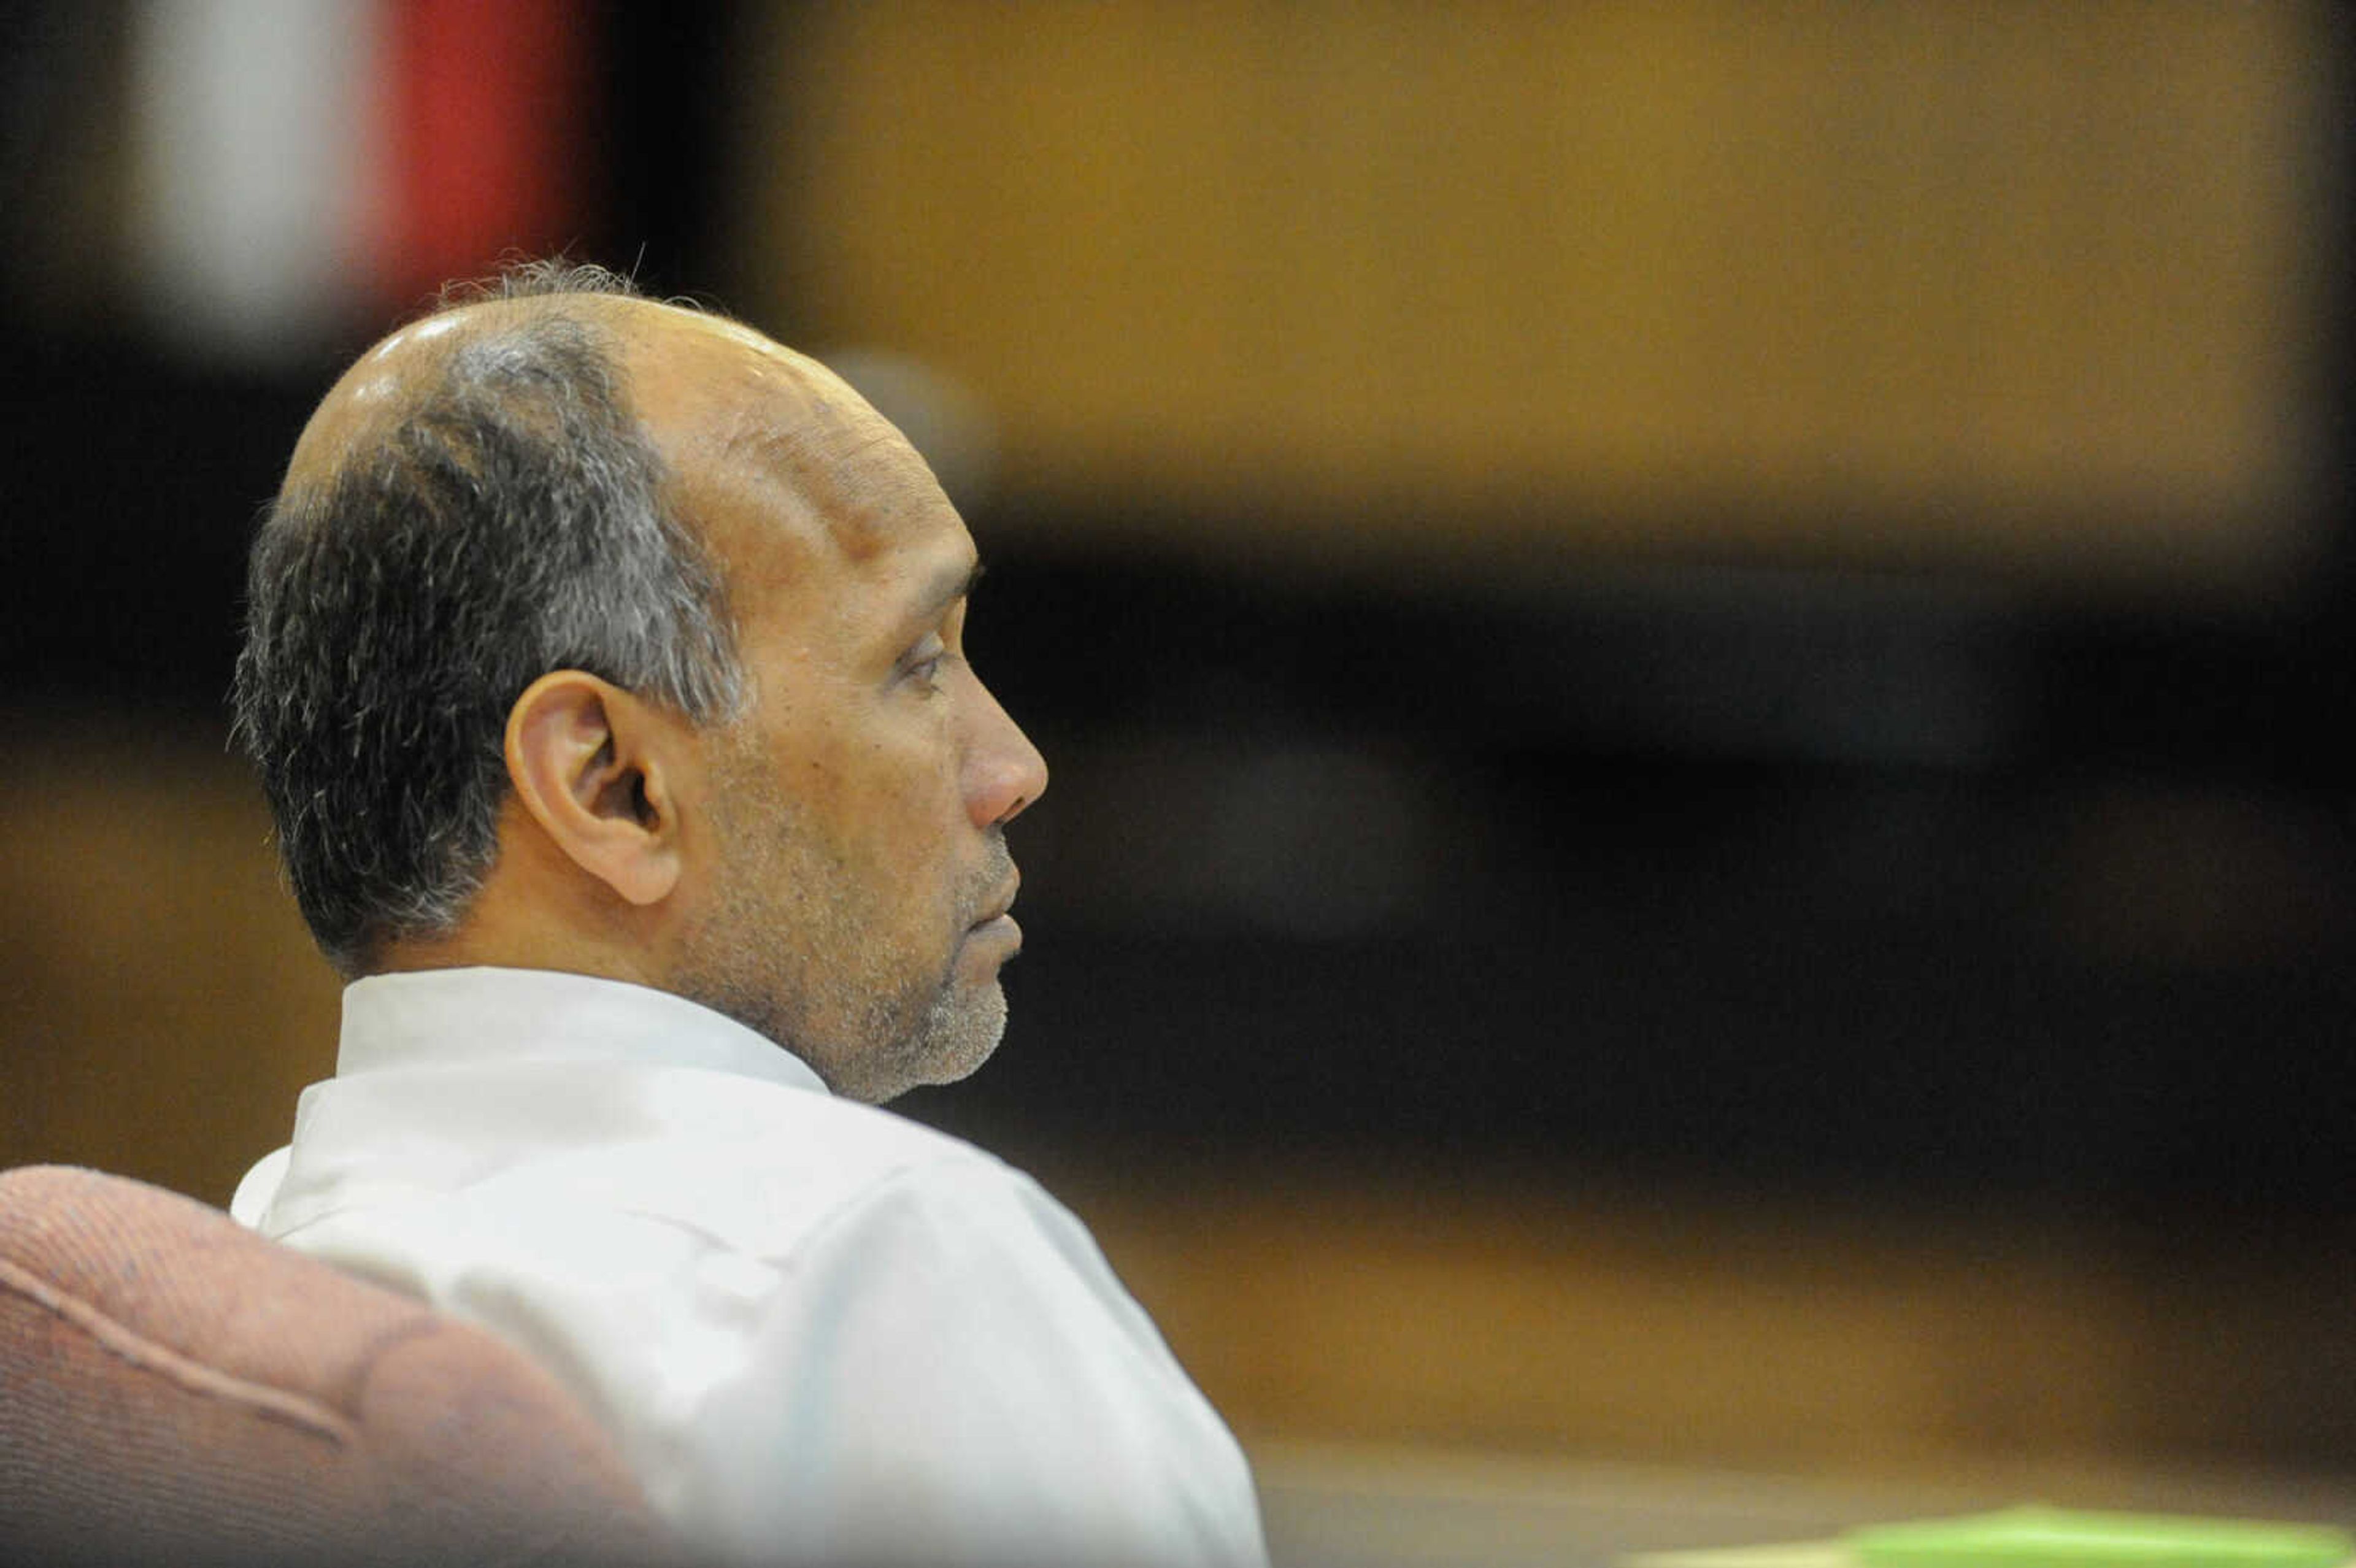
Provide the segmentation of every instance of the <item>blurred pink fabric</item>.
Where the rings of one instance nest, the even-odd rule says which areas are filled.
[[[659,1528],[603,1431],[547,1374],[498,1338],[262,1240],[197,1201],[128,1179],[66,1167],[29,1167],[0,1174],[0,1562],[629,1563],[669,1560]]]

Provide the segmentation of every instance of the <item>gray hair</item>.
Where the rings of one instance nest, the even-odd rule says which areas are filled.
[[[662,501],[664,465],[630,411],[614,355],[588,313],[550,305],[460,336],[437,379],[401,416],[343,455],[328,483],[285,487],[265,513],[250,560],[246,635],[232,689],[237,736],[260,772],[292,890],[319,948],[347,976],[368,971],[390,943],[452,933],[496,861],[498,817],[509,790],[503,751],[507,714],[526,686],[552,669],[581,668],[708,724],[741,710],[745,687],[716,565]],[[626,281],[602,270],[539,262],[445,301],[633,293]]]

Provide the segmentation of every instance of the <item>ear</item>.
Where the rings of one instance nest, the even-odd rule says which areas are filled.
[[[663,713],[625,690],[586,672],[567,669],[546,674],[528,687],[509,710],[504,745],[507,768],[518,801],[563,854],[632,905],[652,905],[670,894],[680,876],[679,814],[670,763],[678,725]]]

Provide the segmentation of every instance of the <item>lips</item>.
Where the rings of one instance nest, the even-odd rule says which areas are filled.
[[[1019,891],[1020,881],[1019,874],[1012,875],[971,923],[969,929],[977,929],[1008,914]]]

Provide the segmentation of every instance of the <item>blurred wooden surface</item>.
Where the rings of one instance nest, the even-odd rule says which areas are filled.
[[[1241,1431],[1270,1438],[1413,1442],[1672,1463],[1937,1469],[2006,1458],[2067,1464],[2090,1458],[2322,1465],[2356,1471],[2343,1441],[2356,1410],[2356,1331],[2347,1307],[2345,1250],[2280,1256],[2229,1233],[2155,1243],[2108,1227],[1997,1207],[1965,1214],[1870,1200],[1748,1201],[1723,1194],[1457,1176],[1443,1172],[1296,1168],[1158,1175],[1148,1188],[1093,1189],[1084,1177],[1060,1182],[1205,1387]]]
[[[1663,1463],[1944,1471],[2009,1458],[2135,1464],[2202,1457],[2349,1469],[2356,1359],[2344,1247],[2285,1249],[2234,1233],[2155,1240],[2032,1212],[1920,1212],[1867,1202],[1765,1203],[1633,1184],[1509,1179],[1499,1171],[1323,1168],[1269,1153],[1249,1168],[1126,1166],[1101,1154],[1041,1172],[1080,1211],[1208,1393],[1253,1443],[1414,1444]],[[0,859],[0,1164],[61,1159],[125,1172],[222,1203],[249,1160],[284,1139],[298,1087],[332,1069],[337,988],[279,888],[260,805],[243,768],[210,735],[26,726],[37,741],[16,773],[25,811]]]
[[[917,3],[791,10],[746,58],[748,137],[765,173],[741,229],[744,307],[811,349],[875,347],[912,356],[965,387],[995,421],[1006,489],[1019,501],[1058,501],[1103,533],[1212,539],[1220,549],[1424,559],[1554,542],[1630,548],[1743,547],[1877,563],[1959,560],[2082,580],[2158,577],[2180,584],[2269,576],[2290,561],[2330,243],[2323,10],[2300,4],[1983,6],[1958,0],[1883,4],[1301,5],[1284,0],[1066,7]]]
[[[95,1165],[223,1204],[252,1158],[286,1139],[299,1087],[333,1071],[340,986],[312,947],[279,878],[260,791],[218,734],[169,724],[159,733],[122,720],[84,726],[31,717],[16,723],[31,746],[23,779],[39,818],[9,834],[0,859],[0,1161],[12,1165],[37,1160]]]

